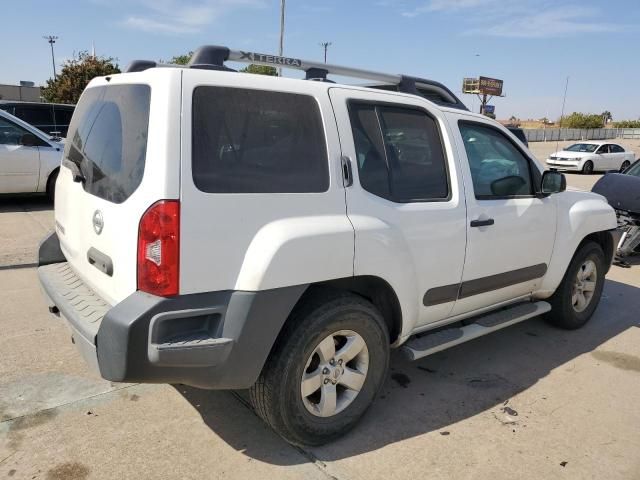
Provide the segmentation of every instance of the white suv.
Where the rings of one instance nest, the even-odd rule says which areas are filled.
[[[55,231],[40,247],[39,274],[52,312],[64,316],[84,357],[106,379],[118,382],[180,383],[215,389],[249,389],[256,411],[285,438],[296,444],[319,444],[338,437],[354,425],[374,399],[386,376],[390,349],[399,347],[413,360],[543,313],[559,327],[578,328],[588,321],[597,306],[617,241],[615,213],[602,197],[591,193],[564,191],[564,177],[559,172],[545,172],[521,142],[496,122],[468,111],[447,88],[435,82],[215,47],[202,47],[186,68],[135,61],[127,73],[94,79],[83,94],[72,120],[56,190]],[[234,73],[223,65],[225,59],[303,69],[312,81]],[[370,78],[378,87],[343,86],[326,80],[327,73]]]

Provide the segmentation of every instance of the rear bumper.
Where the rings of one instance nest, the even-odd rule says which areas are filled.
[[[116,382],[161,383],[180,383],[203,388],[224,389],[241,389],[250,387],[256,380],[287,317],[307,286],[303,285],[255,292],[233,291],[212,292],[164,298],[137,291],[115,306],[108,305],[91,290],[75,273],[70,265],[66,261],[38,266],[39,278],[51,311],[63,317],[71,328],[73,340],[86,362],[100,373],[103,378]]]

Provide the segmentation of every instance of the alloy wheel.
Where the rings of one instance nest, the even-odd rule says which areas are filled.
[[[307,410],[312,414],[319,417],[330,417],[339,413],[349,406],[356,398],[364,385],[369,365],[369,353],[364,339],[356,332],[349,330],[342,330],[329,335],[316,346],[306,363],[301,382],[301,393],[303,402]]]
[[[572,304],[575,311],[579,313],[585,310],[589,305],[593,297],[596,288],[597,274],[597,268],[595,262],[592,260],[586,260],[580,267],[577,272],[572,289]]]

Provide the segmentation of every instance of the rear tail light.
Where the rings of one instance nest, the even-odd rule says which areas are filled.
[[[178,200],[162,200],[155,203],[145,212],[140,221],[138,239],[137,262],[137,288],[142,291],[161,296],[170,296],[177,295],[179,290],[179,250],[180,204]]]

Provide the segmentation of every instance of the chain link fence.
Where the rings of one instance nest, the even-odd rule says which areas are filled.
[[[528,142],[557,141],[586,140],[601,140],[621,138],[624,139],[640,139],[640,129],[636,128],[618,129],[570,129],[551,128],[547,129],[523,129]]]

